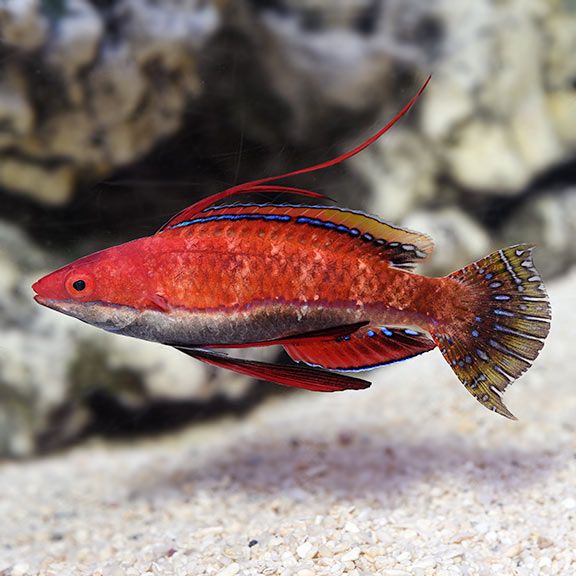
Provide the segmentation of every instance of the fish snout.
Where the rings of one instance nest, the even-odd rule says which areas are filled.
[[[32,285],[32,289],[36,295],[34,297],[35,301],[46,306],[46,300],[61,300],[69,298],[69,294],[67,292],[65,282],[67,274],[65,270],[58,270],[42,277],[34,283]]]

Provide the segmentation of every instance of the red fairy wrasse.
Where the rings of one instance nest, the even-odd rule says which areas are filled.
[[[444,278],[430,278],[414,273],[412,267],[432,254],[433,242],[426,235],[389,224],[374,216],[335,206],[255,203],[215,204],[219,200],[245,193],[290,194],[319,198],[322,194],[272,183],[280,179],[329,168],[355,155],[379,138],[409,111],[430,79],[392,121],[356,148],[332,160],[289,173],[241,184],[194,204],[176,215],[155,234],[84,257],[42,278],[33,286],[36,302],[111,332],[173,346],[200,361],[272,382],[318,391],[331,391],[367,388],[370,382],[343,373],[367,370],[438,348],[467,390],[484,406],[512,419],[500,396],[507,386],[527,370],[536,358],[549,331],[550,311],[544,286],[532,263],[532,246],[523,244],[503,249]],[[297,364],[285,366],[234,358],[216,349],[267,346],[280,344]]]

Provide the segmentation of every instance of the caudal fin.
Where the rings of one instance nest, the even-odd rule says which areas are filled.
[[[532,256],[533,246],[522,244],[498,251],[448,276],[454,280],[473,289],[472,294],[473,309],[469,323],[460,322],[449,328],[443,328],[441,333],[434,334],[434,338],[442,353],[460,380],[475,398],[486,407],[512,419],[516,419],[502,402],[501,394],[510,384],[529,368],[538,355],[550,328],[550,307],[542,280],[533,265]]]

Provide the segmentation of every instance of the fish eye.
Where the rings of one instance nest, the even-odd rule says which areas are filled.
[[[87,273],[72,272],[66,280],[65,284],[68,294],[73,298],[80,299],[84,299],[88,297],[92,294],[94,287],[94,281],[91,274]]]

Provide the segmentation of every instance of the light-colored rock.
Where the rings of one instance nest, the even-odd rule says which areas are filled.
[[[564,8],[550,14],[543,22],[546,37],[545,68],[546,81],[551,88],[557,90],[565,90],[573,84],[576,73],[576,61],[569,56],[576,52],[576,13],[569,3],[559,3],[559,7]]]
[[[285,3],[287,10],[264,11],[263,23],[272,36],[273,49],[268,52],[276,59],[279,53],[286,64],[285,71],[265,64],[270,73],[273,86],[295,107],[310,105],[310,97],[299,92],[311,89],[325,104],[355,111],[373,108],[391,101],[389,80],[397,62],[413,65],[426,60],[423,47],[404,41],[401,37],[412,35],[418,23],[430,13],[429,6],[413,0],[403,2],[401,13],[396,2],[383,3],[376,11],[372,2],[357,0],[336,3],[324,0],[310,3],[293,0]]]
[[[62,75],[69,93],[73,101],[80,104],[83,96],[81,85],[77,76],[80,71],[95,60],[104,29],[104,23],[97,11],[88,0],[66,0],[65,14],[54,28],[49,42],[45,49],[47,62],[57,73]]]
[[[310,542],[304,542],[297,547],[296,552],[299,557],[303,559],[311,559],[315,557],[318,552],[318,547]]]
[[[465,84],[466,80],[453,74],[447,74],[445,78],[442,72],[434,76],[434,82],[422,103],[422,131],[431,138],[439,141],[448,137],[460,125],[471,118],[474,113],[474,98],[470,90]]]
[[[9,48],[25,62],[35,58],[35,71],[44,82],[37,84],[35,77],[27,78],[28,92],[12,81],[7,88],[0,87],[0,118],[14,112],[14,120],[0,127],[0,147],[10,147],[25,165],[38,164],[33,173],[43,172],[43,166],[66,161],[71,185],[79,180],[104,176],[116,168],[140,159],[159,142],[179,130],[186,109],[201,90],[196,61],[198,51],[219,25],[218,3],[197,0],[157,2],[122,0],[100,12],[89,0],[67,0],[65,8],[55,13],[37,1],[9,0],[8,7],[0,6],[0,20],[15,44]],[[33,197],[39,201],[54,204],[70,199],[70,190],[49,185],[38,187],[34,177],[11,178],[12,165],[9,178],[5,174],[1,182],[7,189]],[[11,29],[19,23],[23,30],[32,27],[35,21],[51,23],[41,41],[42,50],[30,55],[31,44]],[[111,18],[123,24],[118,34],[108,24]],[[31,75],[30,68],[21,65],[21,75]],[[36,84],[41,85],[43,93],[30,93]]]
[[[40,161],[46,157],[47,152],[60,159],[64,159],[69,163],[76,166],[80,165],[98,167],[105,164],[99,137],[100,133],[94,122],[94,116],[87,110],[73,109],[63,111],[58,114],[47,119],[42,125],[41,129],[32,136],[21,141],[20,146],[26,157],[34,161]],[[69,196],[60,197],[61,202],[68,200]],[[44,199],[40,197],[39,201],[50,202],[50,198]]]
[[[350,163],[359,176],[367,182],[372,195],[370,210],[391,222],[398,222],[419,205],[431,199],[435,193],[435,173],[437,166],[432,149],[413,133],[406,130],[399,129],[394,132],[393,137],[381,139]]]
[[[557,132],[559,138],[563,143],[566,148],[576,150],[576,115],[576,99],[573,91],[564,91],[552,92],[547,99],[547,103],[552,121]]]
[[[199,49],[220,25],[219,2],[207,2],[200,0],[166,0],[160,4],[152,0],[124,0],[119,12],[126,22],[126,35],[134,49],[135,56],[140,64],[159,59],[168,68],[178,68],[182,59],[182,49]]]
[[[20,138],[29,134],[33,128],[35,117],[34,111],[29,100],[29,96],[24,79],[20,73],[15,67],[9,66],[3,72],[0,76],[0,149],[8,147]]]
[[[438,158],[446,162],[450,177],[465,189],[498,195],[518,195],[542,172],[570,157],[574,149],[552,113],[547,94],[551,87],[546,81],[547,68],[542,68],[542,61],[549,57],[548,66],[557,68],[571,61],[569,32],[573,27],[571,15],[559,24],[557,14],[544,1],[522,2],[511,0],[494,5],[486,0],[473,3],[454,3],[449,0],[439,0],[434,10],[444,27],[444,52],[437,64],[438,69],[423,106],[422,131],[437,142]],[[564,119],[571,114],[564,103],[556,105],[558,115]],[[561,84],[559,72],[553,72],[556,84]],[[542,29],[555,38],[551,42]]]
[[[460,186],[470,190],[494,193],[498,195],[515,195],[526,187],[532,175],[528,166],[522,157],[508,129],[499,122],[492,122],[488,123],[474,120],[462,126],[453,137],[451,143],[444,151],[450,174]]]
[[[543,93],[538,90],[533,90],[530,96],[526,97],[520,102],[511,119],[511,133],[515,140],[518,152],[525,165],[529,166],[531,178],[542,171],[561,162],[566,156],[557,132],[554,128],[554,123],[546,104]]]
[[[0,186],[10,190],[17,191],[27,196],[33,197],[47,204],[62,204],[71,199],[74,187],[74,171],[72,166],[65,164],[53,167],[45,167],[26,159],[4,157],[0,163]]]
[[[41,13],[41,5],[40,0],[3,0],[0,4],[0,36],[3,43],[11,47],[28,50],[34,50],[40,47],[45,40],[48,27],[48,23]]]
[[[125,43],[119,46],[113,46],[109,45],[104,47],[99,61],[91,71],[87,80],[90,95],[91,111],[94,116],[94,122],[103,132],[125,122],[128,117],[135,114],[137,108],[143,101],[148,87],[144,73],[136,60],[129,44]]]

